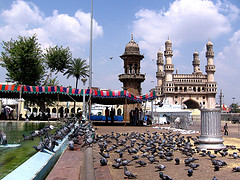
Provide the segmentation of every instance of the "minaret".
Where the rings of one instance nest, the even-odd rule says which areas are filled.
[[[128,91],[134,95],[138,96],[141,95],[141,89],[142,91],[141,84],[145,79],[145,75],[144,74],[140,74],[140,62],[144,57],[144,56],[140,54],[140,50],[138,44],[133,40],[133,36],[132,34],[131,41],[126,45],[124,54],[120,56],[124,61],[124,74],[120,74],[119,76],[119,80],[123,83],[123,89]]]
[[[162,87],[164,75],[163,64],[164,66],[163,53],[162,54],[161,49],[157,54],[157,73],[156,71],[157,85],[156,89],[157,91],[157,96],[160,96],[162,93]]]
[[[172,93],[174,90],[173,75],[174,69],[174,65],[172,63],[172,58],[173,54],[172,47],[172,42],[168,39],[165,43],[165,49],[164,53],[165,59],[165,63],[164,67],[165,77],[164,90],[163,88],[164,93]],[[173,97],[168,97],[168,100],[170,104],[173,104]]]
[[[215,108],[215,98],[217,91],[217,85],[215,81],[214,80],[214,74],[216,70],[215,67],[213,60],[214,56],[213,46],[212,41],[211,43],[209,39],[209,41],[206,45],[207,50],[206,54],[207,62],[207,66],[206,64],[205,68],[207,75],[207,87],[206,89],[208,94],[208,98],[207,107],[210,108]]]
[[[170,81],[171,83],[172,79],[172,74],[174,71],[174,65],[172,63],[172,58],[173,54],[172,47],[172,42],[168,39],[165,43],[165,52],[164,50],[165,62],[164,68],[165,76],[165,81]]]
[[[193,59],[192,63],[193,67],[193,74],[202,74],[202,71],[200,71],[200,65],[199,54],[195,49],[195,52],[193,54]]]

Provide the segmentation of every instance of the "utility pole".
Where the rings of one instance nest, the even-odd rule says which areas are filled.
[[[222,100],[223,96],[222,93],[222,89],[220,89],[220,97],[219,95],[220,99],[220,108],[222,111]]]
[[[93,0],[91,0],[91,16],[90,31],[90,45],[89,60],[89,89],[93,88],[92,87],[92,33],[93,29],[92,31],[93,25]]]
[[[90,121],[91,110],[91,97],[92,81],[92,33],[93,29],[92,31],[93,27],[93,0],[91,0],[91,16],[90,31],[90,46],[89,61],[89,87],[90,91],[89,104],[89,123],[91,120]]]

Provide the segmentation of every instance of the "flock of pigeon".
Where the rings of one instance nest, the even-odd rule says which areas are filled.
[[[236,159],[240,158],[237,152],[238,150],[240,153],[240,149],[233,146],[228,146],[224,149],[214,151],[214,153],[206,150],[201,150],[196,146],[199,142],[199,137],[189,136],[185,137],[179,133],[175,134],[171,131],[165,132],[156,132],[150,133],[148,130],[143,133],[134,132],[128,133],[118,133],[104,134],[102,135],[96,134],[95,130],[90,123],[84,124],[80,123],[79,126],[75,126],[76,121],[70,121],[64,126],[57,128],[55,134],[50,134],[49,131],[54,127],[48,126],[36,132],[31,133],[29,137],[23,135],[25,140],[40,136],[41,140],[37,146],[32,146],[38,151],[44,151],[44,149],[54,152],[55,145],[58,145],[58,140],[62,140],[73,128],[73,132],[68,137],[69,140],[68,147],[71,151],[75,149],[75,144],[79,144],[79,138],[83,138],[85,147],[96,143],[98,144],[100,157],[100,164],[103,166],[108,165],[108,162],[112,153],[116,154],[114,162],[111,162],[112,168],[121,170],[124,169],[125,178],[133,179],[138,178],[136,174],[128,170],[127,167],[135,163],[137,167],[144,167],[149,165],[147,164],[155,164],[155,171],[159,171],[159,177],[163,180],[171,180],[172,178],[164,173],[164,169],[167,168],[164,162],[172,162],[177,166],[183,163],[187,169],[186,175],[190,177],[193,176],[195,169],[201,168],[199,164],[199,158],[204,157],[209,158],[214,171],[218,171],[228,165],[226,162],[218,158],[227,156],[230,158]],[[174,152],[179,152],[185,157],[184,159],[174,158]],[[232,172],[240,172],[240,167],[237,166],[232,169]],[[236,151],[230,154],[229,149]],[[213,180],[218,180],[214,175]]]
[[[23,140],[32,140],[36,137],[40,137],[40,141],[38,145],[34,145],[33,147],[36,151],[41,152],[47,150],[51,152],[54,152],[54,148],[59,145],[59,141],[62,141],[65,136],[69,134],[71,130],[75,127],[76,121],[74,120],[69,120],[66,124],[58,128],[56,128],[55,133],[51,133],[52,131],[55,127],[51,125],[46,126],[43,128],[39,130],[36,130],[32,132],[31,131],[29,136],[25,136],[27,135],[23,134]]]
[[[119,157],[115,159],[111,164],[114,169],[124,169],[125,178],[132,179],[138,178],[134,172],[130,172],[126,166],[133,165],[135,161],[136,167],[143,167],[149,164],[155,164],[155,171],[159,171],[159,175],[160,179],[165,180],[171,180],[171,177],[163,173],[165,168],[168,168],[164,165],[164,162],[169,161],[173,161],[177,167],[180,163],[184,163],[187,170],[186,174],[190,177],[193,176],[195,169],[201,168],[199,164],[199,158],[204,157],[208,158],[212,164],[214,171],[218,171],[223,167],[227,166],[227,162],[221,160],[217,157],[221,155],[221,157],[228,156],[235,159],[240,157],[235,151],[232,155],[229,150],[238,150],[240,153],[240,149],[238,149],[234,146],[228,146],[224,149],[220,150],[216,150],[212,153],[206,150],[201,150],[196,146],[199,142],[199,137],[195,137],[189,136],[185,137],[180,134],[181,133],[175,134],[171,131],[164,133],[160,132],[160,133],[155,132],[151,133],[147,131],[143,133],[134,132],[128,133],[114,133],[102,135],[96,135],[94,142],[98,143],[99,151],[100,156],[101,154],[100,162],[102,166],[108,165],[108,158],[110,161],[110,155],[113,153],[117,153]],[[174,158],[174,153],[178,151],[186,158],[181,160],[181,162],[179,158]],[[240,172],[240,167],[234,167],[231,172]],[[213,180],[218,180],[214,175]]]

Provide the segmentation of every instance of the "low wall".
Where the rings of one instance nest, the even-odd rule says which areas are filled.
[[[26,161],[13,171],[3,178],[3,180],[15,180],[17,176],[17,180],[24,180],[28,179],[39,180],[45,179],[61,155],[67,147],[69,141],[68,139],[68,135],[69,135],[74,131],[72,130],[60,143],[59,141],[59,145],[54,148],[55,153],[46,150],[43,152],[38,152],[29,159]]]
[[[240,119],[240,113],[221,113],[221,120],[224,121],[230,121],[234,119]]]

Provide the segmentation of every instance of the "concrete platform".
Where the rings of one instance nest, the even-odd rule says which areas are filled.
[[[47,177],[46,180],[67,180],[65,179],[78,180],[80,177],[80,175],[83,163],[84,153],[82,146],[83,145],[78,145],[74,146],[76,147],[74,151],[72,151],[67,148],[58,161],[50,173]],[[83,144],[82,140],[81,142],[80,140],[80,144]]]
[[[95,180],[115,180],[126,179],[123,172],[123,168],[117,169],[113,169],[111,165],[114,163],[114,158],[118,158],[117,153],[111,152],[108,161],[108,166],[101,166],[99,161],[101,157],[99,154],[99,149],[97,144],[94,144],[92,148],[84,148],[80,146],[74,151],[66,150],[53,169],[47,178],[49,180],[53,180],[57,179],[61,180],[66,179]],[[180,165],[176,166],[174,161],[167,162],[166,160],[159,160],[159,164],[162,164],[166,166],[166,169],[162,172],[168,175],[175,179],[179,180],[194,179],[212,179],[214,175],[219,179],[231,179],[235,180],[239,179],[239,173],[232,173],[231,170],[233,166],[240,166],[240,158],[236,160],[230,157],[222,157],[217,154],[217,158],[225,161],[229,164],[227,166],[220,169],[220,171],[214,171],[210,159],[207,157],[202,157],[197,154],[194,155],[195,158],[199,158],[199,162],[200,166],[196,171],[195,169],[192,177],[187,177],[187,170],[189,167],[184,166],[184,159],[186,159],[186,156],[177,151],[174,154],[174,158],[178,157],[180,160]],[[110,124],[106,126],[102,123],[98,125],[94,125],[97,134],[111,134],[111,132],[117,133],[125,133],[134,131],[139,133],[148,132],[150,133],[155,132],[162,133],[167,131],[155,129],[151,127],[143,126],[128,126],[118,125],[110,126]],[[136,166],[135,162],[133,162],[126,168],[137,175],[137,179],[148,180],[159,180],[158,170],[157,172],[154,167],[157,164],[149,164],[145,167],[140,168]],[[225,145],[234,145],[238,148],[240,148],[240,139],[236,137],[238,133],[238,125],[229,124],[229,128],[231,137],[224,136]],[[195,130],[200,130],[199,121],[192,128]],[[124,158],[131,159],[131,155],[124,154]],[[191,134],[191,136],[195,136],[200,134]],[[147,162],[147,159],[140,158]],[[92,176],[87,176],[86,174],[90,174]],[[231,154],[234,150],[230,150]],[[184,137],[189,136],[187,135],[183,135]],[[89,156],[93,156],[90,159]],[[139,155],[141,154],[139,151]]]

